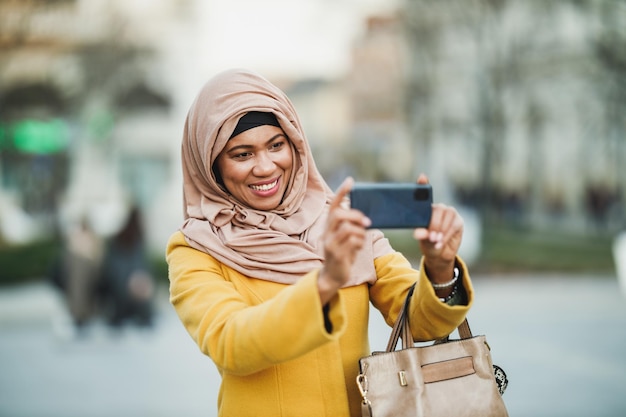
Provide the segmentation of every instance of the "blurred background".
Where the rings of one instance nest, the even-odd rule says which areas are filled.
[[[626,305],[626,204],[626,2],[619,0],[299,0],[226,0],[0,0],[0,389],[0,416],[147,415],[213,415],[218,379],[209,359],[198,354],[167,302],[167,267],[163,258],[166,240],[182,223],[180,140],[187,110],[202,85],[218,71],[243,66],[261,73],[288,93],[300,115],[319,168],[333,189],[349,174],[362,181],[413,181],[421,171],[429,176],[437,201],[457,206],[467,222],[461,254],[470,264],[477,289],[476,328],[497,340],[491,346],[513,372],[508,396],[512,416],[626,415],[626,401],[616,388],[626,383]],[[395,247],[417,260],[410,231],[388,232]],[[384,348],[388,331],[372,324],[373,347]],[[590,348],[572,354],[580,334],[586,335]],[[567,393],[567,397],[548,396],[554,390]]]

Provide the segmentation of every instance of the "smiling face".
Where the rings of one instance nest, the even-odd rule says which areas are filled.
[[[289,140],[281,128],[270,125],[262,125],[245,131],[230,139],[216,160],[216,167],[221,177],[223,184],[230,194],[242,203],[254,209],[261,210],[273,210],[282,202],[293,167],[293,156]]]

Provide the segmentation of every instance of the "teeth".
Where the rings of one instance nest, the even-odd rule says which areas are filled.
[[[260,191],[267,191],[271,189],[276,186],[277,182],[277,180],[273,182],[268,184],[262,185],[251,185],[250,187],[255,190]]]

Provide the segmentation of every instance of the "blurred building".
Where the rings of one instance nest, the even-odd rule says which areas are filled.
[[[363,36],[355,42],[352,52],[352,66],[347,83],[351,98],[352,120],[351,140],[345,153],[346,161],[355,166],[359,178],[363,180],[389,181],[409,180],[416,169],[414,165],[414,144],[409,135],[404,109],[406,98],[405,86],[408,78],[409,51],[402,28],[400,19],[396,16],[372,16],[367,21],[366,29]]]
[[[344,153],[346,139],[350,137],[352,123],[351,119],[352,109],[349,92],[347,90],[343,79],[328,79],[317,78],[293,80],[293,79],[273,80],[288,96],[297,110],[314,155],[317,167],[333,189],[339,186],[347,174]]]
[[[622,2],[597,0],[577,1],[442,1],[406,0],[397,15],[370,17],[352,49],[352,68],[344,79],[271,79],[287,92],[298,109],[321,171],[334,187],[347,173],[370,180],[410,180],[425,171],[437,186],[436,199],[447,201],[455,198],[494,217],[540,227],[549,224],[564,227],[624,227],[625,162],[626,59],[625,8]],[[180,156],[180,139],[187,110],[202,83],[209,77],[207,62],[220,39],[207,39],[212,4],[201,0],[0,0],[0,239],[16,242],[32,240],[87,216],[100,234],[110,235],[123,223],[127,207],[137,203],[149,225],[147,236],[153,252],[162,253],[166,239],[182,220]]]
[[[489,219],[531,227],[587,231],[615,231],[626,227],[626,170],[620,167],[626,162],[626,54],[626,8],[623,2],[598,0],[576,1],[444,1],[406,0],[397,15],[371,17],[365,34],[353,47],[353,64],[348,82],[352,93],[353,134],[345,159],[362,171],[359,175],[378,180],[410,180],[425,171],[437,186],[437,199],[473,206]]]
[[[406,115],[418,165],[431,172],[436,180],[450,183],[456,196],[464,203],[480,208],[484,215],[535,227],[553,227],[571,230],[618,230],[626,227],[626,169],[626,123],[626,7],[624,2],[597,0],[573,1],[536,1],[518,0],[480,1],[441,1],[407,0],[402,18],[410,53],[410,66],[407,88]]]
[[[183,0],[136,1],[84,0],[1,0],[0,5],[0,234],[6,240],[18,242],[48,235],[72,222],[87,218],[95,229],[103,235],[112,234],[123,222],[129,206],[138,204],[148,219],[161,218],[148,232],[158,236],[175,229],[170,212],[180,213],[180,204],[172,206],[168,185],[175,180],[173,156],[178,149],[182,125],[181,117],[189,103],[189,91],[196,88],[186,62],[179,58],[185,53],[185,40],[193,35],[193,3]]]
[[[199,88],[220,64],[211,62],[211,51],[221,40],[208,36],[216,4],[202,0],[0,0],[0,239],[14,243],[27,242],[63,231],[71,224],[86,218],[101,236],[110,236],[122,225],[130,206],[138,205],[146,222],[147,238],[152,252],[160,256],[169,235],[180,226],[182,219],[182,174],[180,168],[180,140],[187,111]],[[349,133],[349,104],[342,80],[272,79],[287,92],[298,108],[321,170],[329,176],[342,162],[334,149]]]

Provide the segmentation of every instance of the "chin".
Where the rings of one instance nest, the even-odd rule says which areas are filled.
[[[253,209],[258,210],[265,211],[269,211],[275,209],[280,203],[280,201],[266,201],[268,200],[260,202],[258,201],[250,201],[247,205]]]

